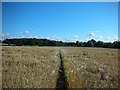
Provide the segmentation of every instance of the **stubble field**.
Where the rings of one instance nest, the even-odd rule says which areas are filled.
[[[33,47],[19,47],[9,46],[7,47],[3,47],[2,50],[2,63],[3,69],[2,74],[3,84],[3,88],[51,88],[49,87],[54,88],[56,84],[56,80],[58,75],[58,71],[60,62],[59,63],[59,58],[57,58],[58,53],[56,49],[52,48]]]
[[[59,78],[58,71],[59,73],[60,61],[60,55],[61,53],[61,58],[63,62],[64,69],[67,83],[67,88],[117,88],[118,86],[118,49],[97,48],[69,47],[51,47],[23,46],[3,46],[2,49],[2,68],[3,66],[2,73],[2,84],[3,88],[56,88],[57,79]]]
[[[113,49],[95,48],[63,48],[62,54],[63,56],[64,64],[67,77],[67,80],[70,88],[117,88],[118,86],[118,50]]]

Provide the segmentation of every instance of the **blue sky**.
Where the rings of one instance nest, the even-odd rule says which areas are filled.
[[[3,2],[2,5],[2,32],[1,36],[4,38],[46,38],[54,40],[71,41],[77,41],[75,40],[82,41],[86,41],[90,39],[100,40],[105,41],[113,41],[117,40],[118,34],[118,3],[116,2]]]

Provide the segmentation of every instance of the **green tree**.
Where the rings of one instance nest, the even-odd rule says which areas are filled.
[[[96,45],[96,41],[93,39],[91,39],[91,41],[94,45],[95,48]]]
[[[80,46],[79,43],[79,41],[76,41],[76,46]]]
[[[94,47],[94,45],[92,41],[90,39],[87,43],[87,46],[90,47]]]
[[[102,41],[98,41],[96,44],[97,47],[104,47],[104,42]]]

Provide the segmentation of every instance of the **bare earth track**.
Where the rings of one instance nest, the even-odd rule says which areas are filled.
[[[2,75],[2,84],[3,88],[117,88],[118,86],[118,49],[97,48],[91,48],[71,47],[44,47],[30,46],[32,47],[26,46],[3,46],[2,49],[2,68],[3,66]]]

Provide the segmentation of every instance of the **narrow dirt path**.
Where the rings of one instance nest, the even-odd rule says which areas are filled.
[[[59,76],[56,83],[56,90],[61,90],[62,87],[62,90],[64,89],[65,90],[67,89],[67,84],[65,72],[64,70],[64,66],[61,53],[60,51],[59,55],[60,59],[60,67],[58,72]]]

